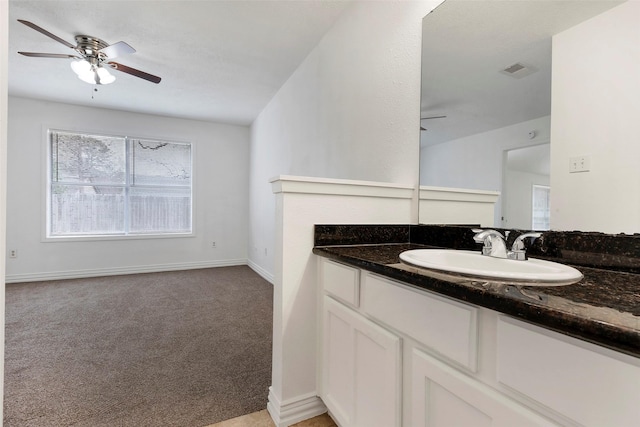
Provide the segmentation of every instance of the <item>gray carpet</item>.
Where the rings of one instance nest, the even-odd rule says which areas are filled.
[[[31,426],[203,426],[266,408],[271,372],[272,309],[273,287],[249,268],[242,266],[184,271],[6,285],[6,322],[4,426]]]

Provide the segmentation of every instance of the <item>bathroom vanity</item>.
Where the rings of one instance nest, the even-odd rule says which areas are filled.
[[[558,236],[531,248],[532,255],[560,261],[572,260],[585,277],[577,284],[554,287],[534,287],[478,281],[423,269],[399,262],[399,253],[412,249],[435,247],[474,249],[469,227],[411,226],[408,231],[401,226],[316,226],[316,246],[319,280],[319,394],[340,426],[575,426],[636,426],[640,419],[640,277],[634,270],[639,263],[628,251],[636,240],[604,245],[627,254],[626,262],[618,255],[594,253],[602,236],[580,236],[581,252],[568,235]]]

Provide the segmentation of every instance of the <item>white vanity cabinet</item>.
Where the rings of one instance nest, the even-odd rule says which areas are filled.
[[[327,293],[323,296],[322,368],[321,374],[322,390],[321,397],[340,426],[358,426],[367,427],[378,426],[401,427],[401,341],[399,337],[364,317],[347,304],[357,303],[353,298],[359,288],[358,271],[327,260],[322,268],[327,285]],[[342,303],[333,298],[338,295],[331,292],[337,280],[344,280],[343,287],[337,290],[337,294],[343,296]]]
[[[640,425],[640,359],[528,324],[490,310],[439,295],[319,256],[320,285],[319,384],[321,397],[339,426],[393,427],[556,426],[626,427]]]

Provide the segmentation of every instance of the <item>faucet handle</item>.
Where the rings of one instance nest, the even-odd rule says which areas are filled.
[[[543,234],[539,232],[527,232],[529,233],[524,233],[516,237],[516,238],[513,243],[512,248],[513,251],[517,251],[515,250],[521,251],[525,249],[524,246],[524,239],[528,238],[532,238],[534,239],[539,237]]]
[[[482,243],[486,242],[488,236],[494,236],[499,237],[503,239],[505,238],[503,234],[498,231],[491,229],[472,229],[473,232],[477,234],[474,235],[474,240],[478,243]]]
[[[511,252],[512,256],[512,259],[521,260],[526,260],[527,258],[524,243],[524,239],[528,238],[532,238],[534,239],[540,237],[543,233],[535,232],[530,232],[528,233],[524,233],[520,235],[515,239],[513,243]]]

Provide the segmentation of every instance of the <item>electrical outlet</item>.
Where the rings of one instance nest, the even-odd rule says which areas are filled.
[[[214,240],[212,243],[212,248],[216,248],[216,243]]]
[[[12,249],[10,250],[9,251],[9,257],[12,258],[17,258],[18,254],[17,255],[17,250],[13,249]]]
[[[590,169],[590,156],[585,155],[581,156],[570,157],[569,162],[569,173],[588,172]]]

